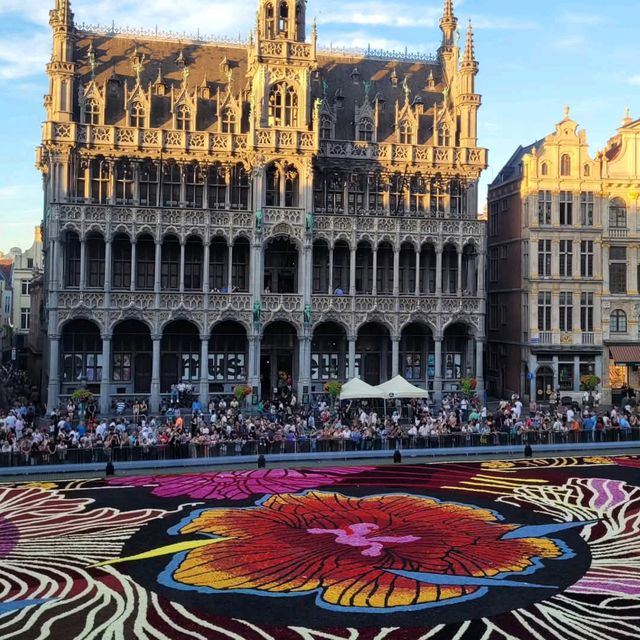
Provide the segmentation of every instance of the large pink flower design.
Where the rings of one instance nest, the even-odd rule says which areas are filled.
[[[424,607],[484,595],[487,585],[501,580],[506,574],[529,573],[541,567],[540,559],[562,558],[565,553],[553,539],[534,537],[529,527],[519,537],[517,525],[502,523],[492,511],[415,496],[391,495],[354,498],[335,493],[311,492],[301,495],[274,495],[255,507],[210,509],[199,512],[173,531],[183,535],[203,534],[211,539],[198,542],[189,551],[179,554],[159,581],[175,588],[214,592],[237,591],[259,595],[294,595],[316,593],[318,606],[336,610],[393,611]]]
[[[354,468],[331,468],[316,470],[266,469],[232,472],[206,473],[195,475],[186,475],[148,476],[133,478],[116,478],[109,480],[109,484],[120,486],[152,486],[154,495],[167,498],[180,497],[188,497],[192,499],[231,500],[244,500],[255,495],[274,495],[298,492],[302,490],[336,485],[341,483],[350,476],[373,470],[372,466]]]

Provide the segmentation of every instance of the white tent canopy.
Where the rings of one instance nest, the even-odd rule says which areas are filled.
[[[379,389],[370,385],[358,378],[356,378],[343,385],[340,396],[340,400],[369,399],[382,399],[385,397]]]
[[[415,386],[399,375],[394,378],[374,388],[383,395],[381,396],[386,399],[406,399],[429,398],[429,392]]]

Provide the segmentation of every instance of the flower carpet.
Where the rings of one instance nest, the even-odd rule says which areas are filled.
[[[288,470],[281,469],[0,485],[0,637],[4,639],[187,640],[547,640],[620,640],[640,635],[640,457],[542,458],[527,461]]]

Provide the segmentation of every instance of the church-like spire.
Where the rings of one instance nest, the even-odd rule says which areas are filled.
[[[440,27],[443,33],[443,40],[442,47],[446,48],[454,46],[454,38],[456,31],[458,22],[454,12],[453,0],[445,0],[443,14],[440,23]]]
[[[464,54],[463,59],[463,63],[470,64],[476,64],[474,44],[474,35],[471,20],[469,20],[466,37],[466,42]]]

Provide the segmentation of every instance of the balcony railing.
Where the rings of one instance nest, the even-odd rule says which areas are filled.
[[[629,229],[625,228],[608,228],[608,234],[609,238],[614,239],[624,239],[628,238],[629,234]]]

